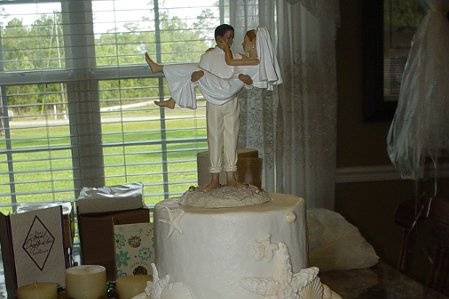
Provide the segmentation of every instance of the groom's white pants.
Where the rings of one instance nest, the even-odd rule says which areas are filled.
[[[222,169],[228,172],[233,172],[237,170],[237,144],[239,128],[239,116],[240,110],[237,96],[231,100],[222,105],[217,105],[207,102],[207,107],[206,111],[207,115],[207,128],[208,146],[210,161],[209,173],[220,173]]]

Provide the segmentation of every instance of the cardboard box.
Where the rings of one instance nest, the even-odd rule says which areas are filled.
[[[238,156],[237,167],[237,177],[239,182],[253,185],[261,188],[262,163],[262,159],[258,157],[258,151],[254,149],[238,149],[237,152]],[[198,185],[203,186],[209,183],[210,179],[209,166],[210,163],[209,158],[208,151],[198,152],[197,157]],[[220,174],[220,183],[225,184],[226,180],[225,173],[223,170]]]
[[[81,263],[85,265],[101,265],[106,268],[108,280],[115,280],[115,264],[114,241],[114,224],[150,223],[150,214],[149,209],[145,208],[132,210],[89,214],[78,214],[78,227],[80,240],[81,258]]]

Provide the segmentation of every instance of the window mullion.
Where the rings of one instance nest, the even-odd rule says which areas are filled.
[[[219,0],[219,10],[220,24],[224,24],[224,0]]]
[[[105,184],[101,126],[101,121],[98,84],[97,78],[91,79],[91,71],[96,65],[95,48],[93,28],[93,16],[91,1],[74,1],[66,0],[61,2],[62,6],[63,24],[66,59],[66,67],[74,73],[76,78],[84,78],[78,81],[67,82],[67,90],[72,150],[72,158],[75,194],[77,196],[82,187],[102,186]]]
[[[163,189],[164,187],[164,197],[166,200],[169,196],[168,173],[168,166],[167,143],[166,129],[165,116],[165,111],[162,106],[160,109],[161,142],[162,160]],[[161,54],[161,45],[160,26],[159,5],[158,0],[154,0],[155,37],[156,49],[156,58],[158,63],[161,63],[162,59]],[[159,99],[162,101],[164,97],[163,79],[160,77],[158,80],[159,95]]]
[[[12,151],[12,145],[11,140],[9,119],[8,108],[7,100],[6,87],[0,85],[0,94],[1,112],[2,114],[0,115],[2,124],[0,124],[5,135],[6,155],[8,167],[9,179],[9,183],[11,195],[11,202],[14,213],[16,210],[16,205],[17,201],[16,197],[15,182],[14,169]]]
[[[16,209],[17,198],[16,197],[14,169],[12,153],[12,147],[11,140],[8,108],[6,88],[5,86],[0,85],[0,103],[1,107],[0,112],[0,130],[4,131],[5,137],[6,155],[8,167],[9,179],[9,184],[11,195],[11,202],[13,209],[14,213]],[[2,36],[2,28],[0,25],[0,72],[4,70],[3,60],[4,61],[3,55]]]

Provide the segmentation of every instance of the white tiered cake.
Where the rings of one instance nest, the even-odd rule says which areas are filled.
[[[290,254],[291,268],[294,274],[307,266],[307,254],[305,208],[303,199],[294,196],[275,194],[270,202],[240,207],[222,208],[204,208],[185,206],[175,200],[164,201],[156,205],[155,220],[157,268],[160,276],[169,275],[170,282],[175,282],[185,290],[189,290],[190,294],[178,298],[213,299],[248,299],[263,298],[252,290],[251,281],[257,278],[275,279],[276,271],[281,271],[277,252],[280,248],[280,242],[287,247]]]

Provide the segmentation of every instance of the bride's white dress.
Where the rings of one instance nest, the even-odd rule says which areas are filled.
[[[437,165],[439,157],[449,152],[449,119],[448,115],[449,107],[449,24],[446,13],[449,8],[449,0],[427,0],[430,8],[415,34],[402,79],[398,104],[396,112],[387,137],[387,148],[390,159],[399,171],[402,177],[416,179],[423,177],[426,164],[426,159],[430,158]]]
[[[169,87],[171,97],[174,99],[178,106],[187,108],[196,109],[197,105],[196,103],[195,86],[197,86],[207,101],[217,105],[221,105],[231,100],[244,87],[244,83],[238,79],[238,74],[245,74],[250,76],[253,80],[253,86],[260,88],[272,89],[274,85],[282,84],[282,79],[278,63],[274,52],[269,34],[265,28],[259,27],[256,33],[256,45],[260,63],[254,66],[237,66],[235,67],[227,66],[224,60],[224,52],[218,48],[213,49],[210,53],[203,54],[200,64],[193,63],[175,64],[164,65],[163,71]],[[204,75],[201,79],[194,83],[191,82],[191,74],[200,69],[204,70]]]
[[[195,83],[191,83],[191,73],[200,69],[198,64],[192,63],[184,64],[175,64],[165,65],[163,71],[169,87],[171,97],[175,100],[178,106],[187,108],[196,109],[197,105],[196,103],[195,86],[197,86],[207,101],[217,105],[221,105],[232,99],[244,86],[244,83],[237,78],[232,77],[228,79],[221,78],[207,71],[204,71],[204,76]],[[253,77],[256,71],[256,67],[248,67],[240,73],[246,74]]]

